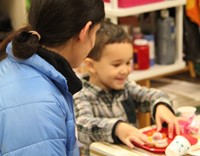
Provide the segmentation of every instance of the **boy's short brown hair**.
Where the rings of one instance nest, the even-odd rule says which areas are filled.
[[[116,43],[132,43],[130,38],[127,33],[123,30],[123,28],[119,25],[114,24],[107,20],[103,22],[100,29],[97,31],[96,40],[94,47],[88,55],[87,57],[93,59],[97,61],[100,60],[103,49],[106,45]]]

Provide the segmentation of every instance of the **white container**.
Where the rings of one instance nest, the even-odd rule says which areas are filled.
[[[196,110],[196,107],[190,106],[181,106],[183,107],[179,107],[177,110],[177,111],[180,115],[182,117],[186,118],[188,120],[192,120],[194,118]]]
[[[173,141],[169,144],[165,151],[166,156],[182,156],[188,152],[191,146],[190,142],[184,137],[179,135],[175,137]]]

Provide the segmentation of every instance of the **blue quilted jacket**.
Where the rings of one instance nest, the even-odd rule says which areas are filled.
[[[0,156],[79,156],[79,152],[75,135],[75,126],[73,105],[72,96],[68,89],[66,80],[62,74],[58,72],[55,68],[39,56],[35,54],[27,60],[17,60],[12,54],[12,47],[10,42],[7,48],[8,57],[0,62]]]

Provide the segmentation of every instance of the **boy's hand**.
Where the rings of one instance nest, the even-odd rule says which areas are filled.
[[[135,147],[134,146],[132,142],[134,141],[135,142],[142,145],[146,144],[150,143],[149,142],[146,135],[145,135],[136,128],[126,123],[122,122],[118,124],[115,131],[115,135],[126,145],[131,148]]]
[[[179,126],[178,119],[165,105],[161,105],[157,106],[155,118],[156,123],[157,127],[157,131],[160,131],[162,128],[162,123],[167,123],[168,127],[168,134],[169,138],[172,138],[174,134],[173,134],[175,129],[176,134],[178,135],[180,134],[180,130]]]

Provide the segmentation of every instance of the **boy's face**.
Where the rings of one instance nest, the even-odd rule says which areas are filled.
[[[132,44],[128,43],[115,43],[113,44],[109,44],[104,47],[101,58],[99,61],[94,61],[95,76],[91,77],[91,81],[96,85],[104,89],[108,90],[113,89],[118,90],[123,88],[128,75],[131,71],[132,67],[131,66],[132,62],[133,52]]]

